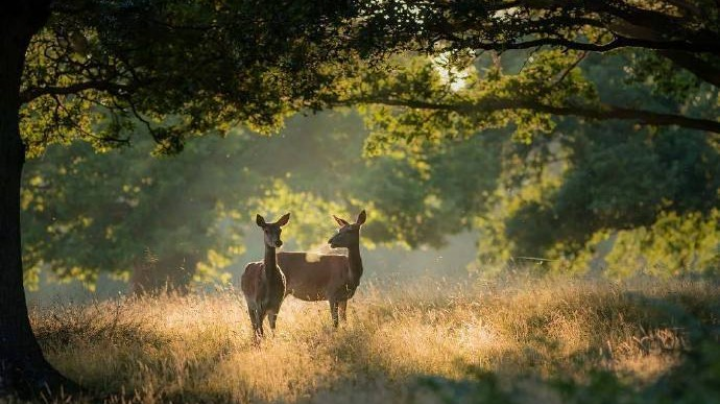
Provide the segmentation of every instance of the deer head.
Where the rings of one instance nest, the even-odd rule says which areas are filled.
[[[264,241],[266,246],[273,248],[280,247],[283,243],[280,237],[282,231],[281,227],[285,226],[289,222],[290,212],[284,215],[277,221],[273,223],[266,223],[265,219],[259,214],[256,217],[256,224],[264,230]]]
[[[359,235],[360,227],[366,222],[366,213],[363,209],[358,216],[355,223],[352,224],[343,219],[336,217],[334,214],[333,217],[340,227],[337,232],[328,242],[332,248],[344,247],[347,248],[359,244]]]

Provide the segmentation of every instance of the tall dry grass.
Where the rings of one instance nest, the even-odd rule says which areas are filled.
[[[31,320],[48,357],[62,372],[94,391],[97,397],[110,396],[113,402],[327,402],[331,403],[418,402],[475,402],[484,397],[519,402],[563,402],[574,396],[563,393],[568,387],[590,385],[600,371],[625,388],[640,392],[677,368],[692,349],[694,327],[718,327],[720,292],[714,283],[682,281],[625,285],[599,282],[548,279],[517,282],[454,285],[436,281],[419,281],[411,285],[365,284],[349,305],[349,322],[338,330],[332,329],[327,303],[305,303],[288,297],[282,308],[277,334],[255,346],[244,301],[235,291],[128,298],[88,305],[58,307],[33,311]]]

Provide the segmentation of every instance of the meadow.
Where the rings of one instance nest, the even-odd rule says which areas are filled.
[[[93,395],[80,400],[136,403],[185,402],[439,403],[444,402],[581,403],[720,402],[720,288],[713,281],[640,281],[624,284],[563,278],[528,278],[501,281],[470,281],[459,284],[435,280],[418,280],[411,284],[365,282],[349,305],[348,323],[334,331],[326,304],[301,302],[291,297],[285,300],[276,334],[256,345],[253,340],[244,301],[238,291],[229,289],[207,292],[119,298],[93,304],[57,306],[33,310],[31,317],[35,331],[50,361],[60,370],[89,389]]]

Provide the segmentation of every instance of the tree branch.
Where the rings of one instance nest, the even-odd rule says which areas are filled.
[[[684,13],[698,16],[702,16],[702,9],[697,5],[692,3],[685,0],[664,0],[665,2],[674,6],[679,10]]]
[[[468,45],[477,49],[501,51],[510,50],[535,48],[544,46],[559,47],[574,50],[597,52],[601,53],[617,49],[629,47],[643,48],[657,50],[668,50],[698,52],[720,55],[720,42],[716,43],[706,43],[700,44],[683,41],[658,41],[635,38],[631,38],[620,36],[616,36],[613,40],[604,44],[587,43],[574,41],[558,37],[550,37],[520,42],[485,42],[469,43]]]
[[[616,120],[635,121],[647,126],[673,126],[715,133],[720,133],[720,122],[707,119],[689,117],[681,115],[627,108],[609,104],[601,104],[597,107],[583,106],[555,106],[544,104],[535,100],[498,98],[485,99],[479,102],[467,102],[451,104],[445,104],[416,100],[406,100],[394,98],[374,97],[361,97],[341,101],[339,105],[345,106],[357,103],[404,107],[418,109],[451,111],[467,115],[520,109],[529,110],[561,116],[573,116],[597,121],[608,120]]]
[[[692,73],[701,80],[720,88],[720,66],[707,62],[687,52],[675,51],[658,51],[657,53],[673,62],[676,65]]]
[[[448,15],[434,21],[428,26],[429,32],[436,32],[440,38],[462,47],[489,50],[526,49],[543,46],[550,46],[585,51],[604,52],[620,48],[631,47],[659,50],[671,50],[720,55],[720,33],[710,28],[717,25],[694,14],[690,16],[678,16],[638,6],[628,1],[617,1],[526,0],[511,2],[497,2],[492,9],[508,11],[506,17],[469,18],[446,5]],[[580,28],[590,26],[604,30],[614,38],[606,43],[583,42],[572,38]],[[612,28],[616,25],[632,27],[638,32],[648,32],[644,35],[635,35],[631,33],[618,33]],[[517,10],[532,10],[533,14],[517,12],[508,13],[510,3]],[[679,7],[687,2],[683,0],[664,0]],[[483,6],[486,10],[491,12],[490,8]]]
[[[599,108],[590,108],[577,106],[567,107],[559,107],[549,106],[537,103],[527,103],[528,109],[544,112],[556,115],[566,115],[586,118],[593,120],[621,120],[636,121],[644,125],[653,126],[673,126],[702,131],[716,133],[720,133],[720,122],[713,120],[698,118],[694,118],[681,115],[655,112],[651,111],[626,108],[608,104],[601,104]]]
[[[92,90],[103,91],[115,93],[122,91],[131,91],[132,87],[104,81],[85,81],[61,87],[54,86],[40,87],[31,87],[26,89],[21,92],[20,97],[22,103],[27,103],[42,96],[49,95],[70,95],[85,91]]]

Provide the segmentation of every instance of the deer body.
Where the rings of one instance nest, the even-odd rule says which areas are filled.
[[[257,216],[257,225],[263,228],[265,235],[265,248],[264,259],[260,262],[252,262],[247,264],[241,279],[241,288],[245,297],[251,321],[256,337],[264,337],[263,322],[267,315],[270,328],[275,329],[276,321],[280,308],[286,294],[286,278],[281,269],[277,264],[277,257],[276,248],[282,245],[280,238],[281,228],[289,221],[289,213],[275,223],[267,224],[261,216]]]
[[[359,284],[362,273],[362,264],[358,251],[357,260],[352,260],[356,263],[352,266],[349,256],[333,255],[326,255],[316,256],[302,252],[285,252],[277,254],[281,267],[286,268],[285,273],[287,281],[286,295],[292,295],[299,299],[307,301],[322,301],[334,298],[338,300],[348,300],[353,296]]]
[[[332,247],[344,247],[348,249],[348,256],[332,255],[322,255],[318,256],[301,252],[278,253],[278,259],[287,279],[286,295],[292,294],[296,298],[307,301],[329,301],[334,327],[338,326],[339,319],[346,320],[346,313],[347,301],[353,297],[359,285],[363,270],[359,244],[359,227],[365,222],[366,212],[362,211],[354,225],[342,219],[334,218],[341,227],[337,234],[328,241]]]

